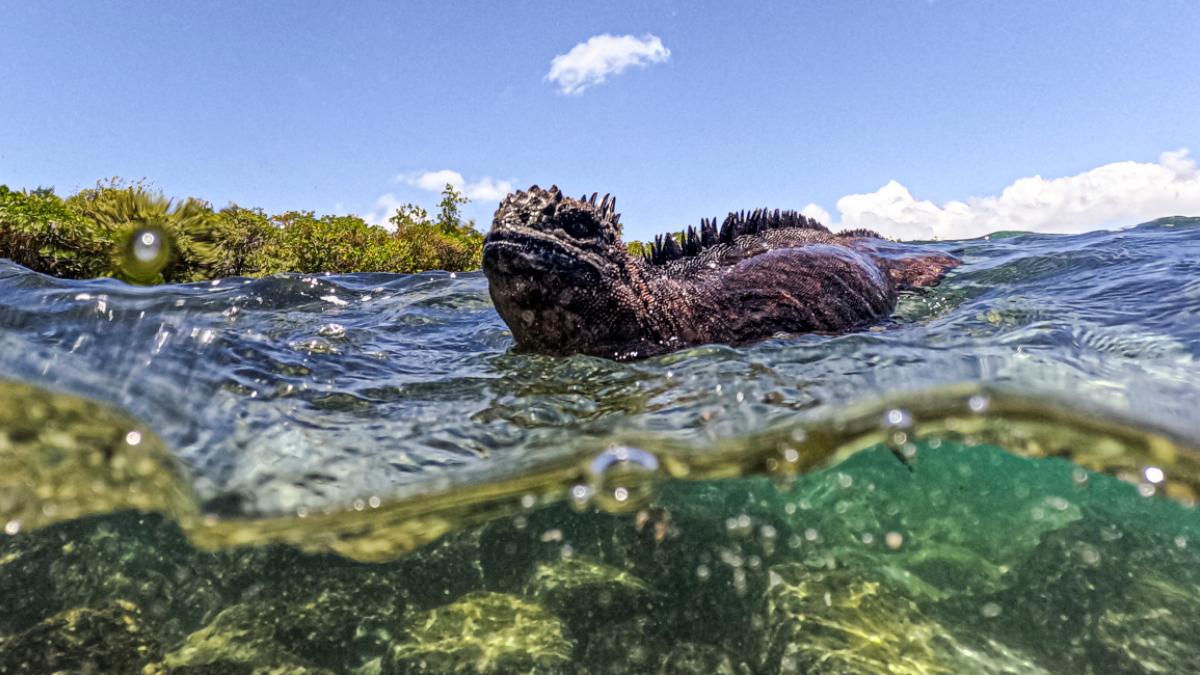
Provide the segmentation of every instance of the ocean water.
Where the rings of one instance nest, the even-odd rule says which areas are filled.
[[[936,288],[903,297],[892,319],[869,330],[840,336],[782,335],[750,347],[703,346],[636,363],[509,354],[511,337],[491,306],[482,274],[288,276],[137,288],[112,280],[60,281],[0,260],[0,672],[294,673],[1163,673],[1200,671],[1200,377],[1200,218],[1167,218],[1126,230],[1069,236],[999,233],[985,239],[935,243],[965,261]]]

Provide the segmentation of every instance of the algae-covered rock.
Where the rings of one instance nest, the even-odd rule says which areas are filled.
[[[483,590],[485,586],[483,568],[480,557],[480,543],[483,527],[477,527],[448,534],[440,539],[413,552],[391,565],[398,588],[409,601],[422,608],[436,607],[453,601],[470,592]]]
[[[652,607],[654,592],[646,583],[626,571],[589,560],[570,558],[539,565],[528,580],[525,590],[526,595],[551,610],[569,624],[576,635],[585,634],[600,624],[618,618],[625,618],[649,611]]]
[[[230,576],[224,580],[229,593],[241,602],[263,608],[260,615],[273,639],[289,651],[318,665],[336,669],[383,653],[390,642],[391,632],[407,608],[395,566],[357,563],[332,555],[310,555],[282,545],[237,551],[224,565]]]
[[[716,646],[684,641],[675,641],[669,630],[663,630],[664,626],[654,624],[650,618],[644,616],[625,622],[607,624],[598,628],[589,638],[586,649],[578,665],[578,670],[585,675],[625,675],[631,673],[641,673],[657,675],[690,675],[696,673],[719,675],[748,675],[752,670],[745,664],[739,663],[730,655]]]
[[[162,648],[153,632],[145,623],[139,609],[133,603],[118,600],[93,608],[76,608],[58,613],[14,636],[0,642],[0,673],[111,673],[115,675],[127,673],[141,673],[144,666],[161,658]]]
[[[301,673],[327,673],[287,649],[277,640],[277,623],[280,618],[272,606],[265,604],[236,604],[222,611],[206,626],[188,636],[184,643],[165,657],[161,666],[162,672],[174,674],[179,673],[215,672],[252,673],[278,672]]]
[[[218,557],[192,549],[175,523],[158,515],[126,512],[55,525],[10,537],[0,537],[0,630],[18,631],[65,607],[97,606],[116,599],[132,600],[158,628],[165,643],[175,642],[200,625],[204,616],[224,603],[212,573]]]
[[[674,645],[665,655],[655,675],[691,675],[697,673],[704,673],[714,675],[749,675],[750,669],[746,664],[738,663],[729,655],[714,646],[686,642]]]
[[[563,622],[543,607],[511,595],[482,592],[467,595],[457,602],[416,615],[408,620],[397,643],[382,661],[383,674],[434,673],[556,675],[570,672],[573,643],[565,635]]]
[[[925,614],[915,603],[875,580],[862,579],[845,570],[815,572],[800,564],[786,564],[771,569],[771,586],[767,592],[766,617],[760,666],[763,673],[797,673],[852,674],[881,672],[918,675],[973,673],[1044,673],[1028,656],[982,639],[964,639]]]
[[[1085,518],[1044,536],[1040,544],[1015,573],[1017,581],[1007,591],[964,601],[959,608],[966,619],[984,624],[1013,643],[1028,645],[1059,670],[1139,673],[1200,672],[1200,555],[1184,537],[1176,538],[1144,529],[1125,528],[1090,512]]]
[[[649,617],[641,616],[628,621],[608,623],[581,637],[586,638],[586,646],[579,661],[580,669],[588,675],[623,675],[627,673],[653,673],[661,664],[664,654],[663,643],[659,635],[658,626],[654,625]]]

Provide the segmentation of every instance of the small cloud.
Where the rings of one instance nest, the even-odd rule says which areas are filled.
[[[394,193],[387,193],[380,196],[375,202],[370,210],[360,216],[369,224],[391,227],[388,219],[393,215],[398,208],[404,204]]]
[[[842,227],[875,229],[885,236],[903,239],[956,239],[977,237],[1001,230],[1068,233],[1134,224],[1164,216],[1200,214],[1200,174],[1187,149],[1161,153],[1158,163],[1114,162],[1071,176],[1047,179],[1037,175],[1016,180],[998,195],[951,201],[939,205],[927,200],[917,200],[905,186],[894,180],[872,193],[846,195],[837,201]]]
[[[670,50],[663,45],[661,39],[651,34],[646,34],[639,38],[632,35],[616,36],[602,33],[576,45],[568,52],[554,57],[545,79],[558,85],[561,93],[569,95],[579,95],[589,87],[604,83],[610,75],[617,75],[634,66],[645,67],[654,63],[664,63],[670,56]]]
[[[805,216],[813,219],[823,224],[827,225],[833,222],[831,214],[825,209],[814,203],[810,203],[801,210],[801,214]]]
[[[512,181],[500,180],[485,176],[476,181],[467,182],[461,173],[447,169],[428,171],[417,174],[402,174],[396,177],[396,182],[401,182],[426,191],[439,192],[448,184],[452,186],[473,201],[498,201],[513,190]]]

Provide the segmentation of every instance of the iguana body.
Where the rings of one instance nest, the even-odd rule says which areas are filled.
[[[959,261],[941,251],[885,241],[869,230],[833,232],[799,213],[761,210],[729,215],[719,228],[710,220],[681,234],[682,244],[672,237],[659,237],[645,258],[630,255],[621,240],[614,199],[571,199],[554,187],[546,191],[536,187],[507,196],[498,209],[484,245],[483,266],[495,306],[512,331],[518,351],[563,355],[580,353],[619,359],[646,357],[704,343],[744,344],[784,332],[843,332],[872,324],[892,313],[898,290],[932,284]]]

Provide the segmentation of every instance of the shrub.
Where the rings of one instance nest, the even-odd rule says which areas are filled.
[[[139,282],[190,282],[230,276],[259,276],[283,272],[319,273],[386,272],[408,273],[432,269],[463,271],[479,267],[483,237],[474,227],[474,221],[463,221],[459,207],[469,201],[448,184],[443,192],[437,219],[432,221],[424,209],[407,203],[390,218],[394,231],[366,223],[357,216],[318,215],[307,211],[290,211],[270,217],[262,210],[231,205],[217,212],[206,202],[192,197],[175,202],[139,183],[126,185],[115,179],[63,199],[47,189],[17,192],[0,185],[0,255],[41,272],[69,278],[116,276]],[[157,275],[128,275],[131,236],[146,229],[161,234],[169,244],[171,255]]]

